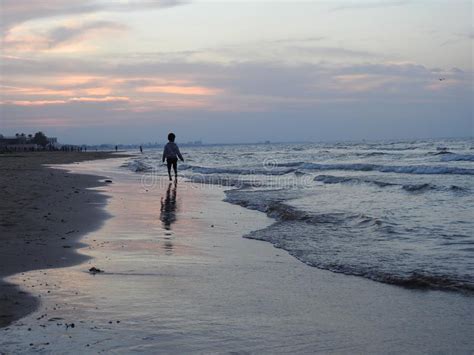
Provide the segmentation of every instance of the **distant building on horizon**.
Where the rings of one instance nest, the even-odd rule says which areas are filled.
[[[32,134],[27,135],[23,133],[21,134],[17,134],[14,136],[5,136],[0,133],[0,150],[26,151],[31,151],[43,149],[39,144],[33,143],[34,137]],[[54,148],[58,148],[58,141],[57,137],[47,137],[48,142],[47,146],[49,149]]]

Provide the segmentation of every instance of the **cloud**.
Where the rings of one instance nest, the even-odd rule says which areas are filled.
[[[474,29],[471,28],[470,31],[468,31],[451,35],[451,38],[441,43],[440,46],[446,46],[455,45],[464,42],[468,41],[472,41],[474,38]]]
[[[333,8],[332,11],[353,10],[362,10],[382,8],[400,6],[409,5],[413,3],[413,0],[387,0],[385,1],[379,0],[375,1],[362,1],[352,2],[342,5]]]
[[[1,4],[2,15],[2,24],[0,28],[5,31],[14,26],[30,20],[63,15],[70,15],[88,13],[98,11],[101,9],[99,2],[91,0],[44,0],[40,1],[30,0],[21,1],[11,0],[3,0]]]
[[[91,46],[90,42],[95,39],[115,33],[123,32],[129,29],[125,25],[109,21],[90,21],[82,23],[70,23],[56,27],[47,31],[41,31],[20,27],[16,27],[7,32],[3,40],[4,51],[7,52],[55,51],[60,50],[70,52],[84,50]]]
[[[139,11],[164,8],[185,4],[187,2],[176,0],[137,0],[124,2],[116,0],[26,0],[20,1],[16,0],[2,0],[0,7],[1,11],[0,31],[4,32],[16,25],[20,24],[27,21],[60,16],[84,14],[99,12],[118,12]]]
[[[127,30],[127,26],[118,23],[107,21],[93,21],[81,25],[75,26],[65,26],[57,27],[48,33],[50,47],[55,47],[64,43],[76,40],[82,40],[93,34],[108,32],[121,32]]]
[[[282,44],[291,44],[303,42],[318,42],[328,38],[324,36],[314,36],[312,37],[297,37],[291,38],[279,39],[263,41],[257,42],[260,44],[266,44],[264,43],[271,44],[275,43]]]
[[[217,90],[203,87],[195,86],[177,86],[162,85],[158,86],[147,86],[139,87],[136,89],[138,92],[149,93],[164,93],[168,94],[189,95],[203,96],[214,95],[217,93]]]
[[[310,63],[293,65],[271,62],[252,62],[228,64],[148,61],[132,63],[127,61],[112,65],[106,60],[70,60],[66,62],[52,59],[48,62],[7,58],[4,65],[4,75],[3,97],[10,103],[25,101],[45,101],[63,100],[70,104],[75,101],[90,102],[120,101],[116,107],[112,105],[109,109],[134,112],[158,110],[162,107],[187,110],[191,107],[207,110],[231,111],[248,110],[263,111],[278,107],[286,108],[300,105],[311,107],[338,102],[364,102],[372,104],[376,102],[388,102],[404,104],[408,102],[450,100],[456,95],[463,99],[470,91],[471,74],[454,69],[431,69],[414,63],[396,62],[357,64],[318,64]],[[440,74],[447,79],[439,83]],[[129,100],[112,100],[112,98],[125,98]],[[32,81],[42,85],[31,86]]]
[[[140,127],[150,127],[143,134],[167,122],[172,122],[191,135],[210,130],[222,121],[239,122],[250,117],[258,117],[269,124],[287,127],[285,122],[296,122],[316,132],[320,128],[314,123],[324,119],[345,120],[348,129],[362,127],[356,123],[368,117],[382,127],[389,114],[396,123],[395,115],[410,117],[415,123],[421,120],[418,116],[434,117],[449,116],[458,127],[466,127],[465,120],[472,112],[472,73],[448,68],[431,68],[412,62],[392,62],[377,58],[374,62],[367,58],[360,62],[292,62],[253,60],[220,63],[210,62],[181,60],[151,53],[144,56],[105,57],[81,57],[67,58],[54,56],[26,57],[8,55],[0,57],[2,69],[2,130],[14,127],[42,127],[54,122],[63,127],[88,127],[93,136],[91,127],[102,126],[109,132],[122,127],[125,132]],[[220,132],[226,137],[239,127],[222,125]],[[94,141],[101,141],[105,138],[98,135]],[[366,130],[376,126],[365,125]],[[447,78],[440,83],[439,77]]]
[[[191,50],[181,51],[174,51],[138,52],[131,54],[125,54],[128,60],[133,61],[137,60],[146,61],[177,62],[212,62],[220,64],[227,64],[231,65],[236,63],[255,62],[274,62],[300,64],[311,62],[315,63],[323,61],[336,60],[340,62],[368,60],[372,61],[386,58],[386,55],[373,51],[341,46],[334,46],[334,42],[329,38],[321,36],[313,37],[299,37],[246,42],[227,45],[222,45],[218,47],[209,47]]]
[[[376,58],[382,56],[373,52],[367,51],[350,49],[341,47],[317,46],[291,46],[290,49],[291,50],[298,53],[298,55],[309,55],[328,58],[352,58],[350,59],[359,58]]]
[[[63,104],[67,102],[66,100],[35,100],[31,101],[27,100],[15,100],[11,101],[4,101],[0,102],[0,104],[4,105],[25,106],[41,106],[46,105]]]
[[[79,102],[95,103],[98,102],[119,102],[130,101],[130,98],[126,97],[104,96],[106,97],[74,97],[64,100],[10,100],[0,101],[0,104],[4,105],[23,106],[36,106],[55,105]]]
[[[71,102],[117,102],[130,101],[130,97],[118,96],[106,96],[104,97],[74,97],[69,99],[68,101]]]

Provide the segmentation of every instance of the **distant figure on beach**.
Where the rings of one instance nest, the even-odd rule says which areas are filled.
[[[184,160],[177,145],[174,142],[176,137],[174,133],[169,133],[168,138],[169,142],[165,145],[163,153],[162,161],[164,162],[166,158],[169,180],[172,181],[171,172],[171,168],[172,166],[175,174],[175,181],[177,178],[177,162],[178,158],[184,162]]]
[[[118,150],[118,146],[116,144],[115,149],[116,153]]]
[[[144,154],[143,153],[143,148],[140,144],[139,150],[140,148],[140,153]]]

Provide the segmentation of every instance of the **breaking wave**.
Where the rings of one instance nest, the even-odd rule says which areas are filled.
[[[455,167],[434,166],[424,165],[403,166],[387,165],[365,164],[362,163],[350,164],[328,164],[306,163],[299,168],[310,170],[340,170],[363,171],[376,171],[386,173],[416,174],[449,174],[470,175],[474,175],[474,169],[461,168]]]
[[[327,164],[296,162],[288,163],[277,163],[267,166],[263,162],[260,167],[236,168],[232,167],[209,167],[188,165],[184,164],[180,166],[180,170],[190,170],[194,173],[204,174],[208,175],[213,174],[248,175],[283,175],[302,170],[319,171],[341,170],[350,171],[376,171],[386,173],[415,174],[429,175],[440,174],[469,175],[474,175],[474,169],[454,167],[422,165],[402,166],[392,165],[384,165],[357,163],[351,164],[344,163],[340,164]],[[148,171],[152,169],[149,165],[140,160],[129,161],[126,166],[133,171]],[[471,159],[470,156],[461,156],[465,159]]]
[[[365,184],[374,185],[378,187],[400,187],[404,190],[410,192],[420,192],[432,190],[443,191],[468,191],[468,189],[460,186],[455,185],[451,185],[447,187],[443,186],[440,186],[428,183],[412,184],[401,184],[370,179],[358,177],[342,176],[323,175],[319,175],[314,177],[314,181],[321,182],[325,184]]]
[[[450,290],[470,293],[474,292],[474,277],[467,275],[461,275],[448,269],[441,272],[435,268],[428,267],[424,270],[411,268],[420,264],[410,262],[420,257],[415,254],[394,255],[383,247],[384,243],[376,244],[382,235],[394,235],[390,239],[403,233],[403,229],[393,222],[358,213],[328,213],[318,214],[302,211],[283,202],[291,195],[284,196],[282,201],[274,196],[282,196],[276,191],[269,191],[263,194],[242,189],[226,191],[226,201],[266,213],[270,217],[276,219],[275,223],[268,227],[245,235],[246,238],[270,242],[276,247],[287,251],[293,256],[308,265],[334,272],[364,277],[381,282],[410,288]],[[371,253],[367,255],[367,246],[370,245]],[[417,260],[422,264],[424,260]]]
[[[133,160],[130,160],[120,166],[126,168],[134,172],[147,172],[153,170],[152,166],[149,165],[141,160],[137,159]]]
[[[474,155],[472,154],[446,154],[448,155],[444,155],[441,157],[441,161],[447,162],[452,161],[473,161],[474,163]]]

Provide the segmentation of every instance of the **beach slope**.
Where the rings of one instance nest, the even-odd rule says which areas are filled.
[[[31,152],[27,153],[0,154],[0,185],[1,189],[0,222],[0,278],[3,279],[7,276],[32,270],[66,266],[80,262],[86,258],[75,251],[79,246],[78,238],[87,232],[100,226],[107,214],[101,209],[107,197],[87,189],[103,184],[97,176],[73,174],[61,170],[48,168],[45,164],[66,164],[83,161],[120,157],[119,155],[106,152],[81,153],[77,152]],[[34,310],[38,303],[37,299],[20,290],[13,284],[1,281],[0,286],[0,327],[5,326]]]

